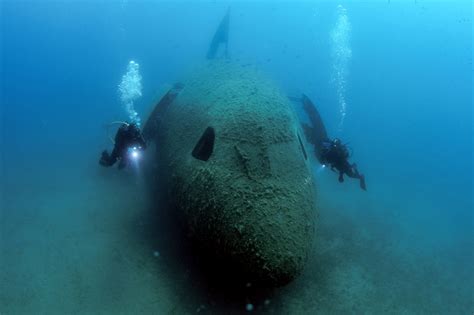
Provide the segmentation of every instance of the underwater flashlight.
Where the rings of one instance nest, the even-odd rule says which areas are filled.
[[[135,147],[131,147],[133,148],[129,148],[129,153],[131,157],[135,160],[138,160],[140,157],[140,153],[139,148]]]
[[[319,168],[318,166],[316,173],[317,172],[318,174],[325,170],[326,166],[326,164],[322,164]]]

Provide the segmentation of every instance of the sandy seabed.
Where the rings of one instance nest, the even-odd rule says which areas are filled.
[[[25,169],[5,178],[1,217],[0,270],[0,314],[192,314],[196,313],[231,314],[248,313],[249,303],[253,308],[252,313],[284,314],[373,313],[466,314],[473,310],[473,278],[471,240],[446,239],[444,244],[434,244],[430,237],[417,234],[416,219],[400,213],[412,213],[405,208],[420,209],[424,204],[403,203],[398,199],[360,192],[356,183],[339,184],[331,172],[318,174],[320,216],[313,253],[302,275],[287,286],[272,290],[262,290],[249,284],[242,288],[219,287],[208,281],[193,264],[186,249],[156,208],[149,204],[144,180],[140,174],[112,169],[102,169],[91,160],[88,166],[76,168],[66,167],[62,169],[47,166]]]

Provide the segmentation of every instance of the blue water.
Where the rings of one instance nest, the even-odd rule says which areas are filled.
[[[468,314],[474,311],[474,250],[472,165],[473,129],[472,4],[468,1],[403,1],[341,2],[351,27],[339,29],[346,40],[333,41],[340,13],[335,2],[228,2],[143,2],[130,0],[121,2],[7,1],[0,2],[1,78],[1,182],[0,313],[134,313],[245,312],[246,303],[255,303],[254,312],[293,313],[415,313]],[[361,192],[354,180],[339,185],[336,175],[314,164],[317,179],[320,226],[315,252],[303,276],[270,297],[228,304],[206,292],[205,285],[196,285],[186,271],[170,267],[173,258],[153,256],[154,245],[140,239],[144,205],[141,184],[131,173],[99,168],[97,160],[102,149],[110,146],[104,126],[109,121],[127,119],[117,89],[131,59],[139,63],[143,87],[142,96],[134,102],[136,111],[144,116],[161,88],[178,80],[194,66],[203,62],[212,33],[231,4],[230,55],[236,62],[253,64],[266,73],[288,94],[305,93],[317,104],[330,134],[349,141],[354,150],[353,159],[367,177],[368,192]],[[351,52],[339,65],[334,57],[335,43]],[[343,79],[334,79],[334,71],[342,69]],[[342,111],[340,92],[346,102]]]

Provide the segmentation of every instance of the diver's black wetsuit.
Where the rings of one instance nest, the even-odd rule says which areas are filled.
[[[133,123],[122,125],[118,130],[115,137],[115,145],[113,150],[110,156],[106,149],[103,151],[99,163],[103,166],[107,167],[111,166],[115,164],[117,160],[121,160],[120,161],[118,168],[121,169],[127,165],[128,161],[127,154],[128,150],[135,147],[139,150],[143,150],[146,149],[146,144],[137,125]]]
[[[315,106],[307,96],[303,94],[301,98],[292,97],[290,99],[301,102],[303,104],[303,108],[307,114],[311,125],[303,123],[303,129],[308,140],[311,143],[315,146],[315,155],[319,162],[324,165],[328,164],[334,172],[336,168],[339,173],[339,182],[344,182],[344,174],[352,178],[360,179],[360,187],[366,191],[365,176],[359,173],[356,164],[352,164],[348,163],[349,153],[346,146],[338,139],[330,140],[327,134],[324,124],[318,111]]]
[[[364,175],[360,174],[355,163],[351,164],[348,162],[349,154],[347,147],[338,139],[331,140],[327,139],[322,141],[321,146],[321,162],[324,164],[329,164],[332,170],[336,169],[339,173],[339,183],[344,181],[343,175],[345,174],[349,177],[359,179],[360,181],[360,187],[364,190],[366,190],[365,178]]]

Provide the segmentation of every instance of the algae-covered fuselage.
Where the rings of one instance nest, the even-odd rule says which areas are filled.
[[[185,87],[160,119],[160,124],[155,136],[159,151],[158,158],[159,165],[167,170],[163,180],[169,189],[169,197],[176,208],[177,215],[183,219],[187,230],[192,239],[210,254],[229,262],[254,281],[275,285],[282,285],[292,280],[303,268],[312,246],[316,216],[314,183],[299,124],[288,100],[273,83],[255,70],[225,62],[213,61],[195,73],[187,81],[183,81]]]

